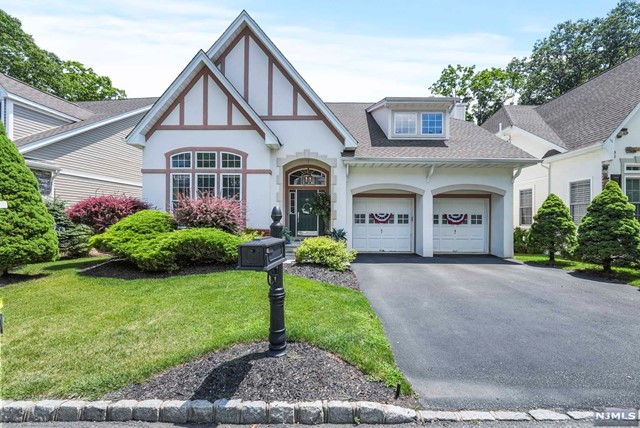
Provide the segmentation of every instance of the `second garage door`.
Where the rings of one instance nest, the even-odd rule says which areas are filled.
[[[489,253],[488,242],[488,208],[489,200],[485,198],[455,199],[442,198],[435,198],[434,203],[433,236],[435,253]]]
[[[414,200],[410,198],[381,198],[355,197],[353,205],[353,247],[357,250],[364,252],[413,252],[413,212]]]

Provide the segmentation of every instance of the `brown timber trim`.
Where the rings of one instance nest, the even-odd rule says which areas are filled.
[[[251,125],[191,125],[164,125],[159,127],[156,129],[163,130],[254,130],[254,127]]]
[[[276,116],[261,116],[259,117],[263,120],[274,120],[272,121],[281,120],[322,120],[322,117],[318,116],[308,115],[310,116],[304,115],[306,116],[292,116],[278,115]]]
[[[433,198],[436,199],[440,198],[445,199],[445,198],[452,199],[490,199],[492,195],[488,194],[440,194],[438,195],[434,195]]]
[[[292,92],[293,93],[292,100],[293,103],[292,108],[292,112],[293,116],[298,116],[298,93],[294,86],[294,88]]]

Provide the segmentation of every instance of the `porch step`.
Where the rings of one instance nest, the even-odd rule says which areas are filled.
[[[301,245],[303,238],[294,238],[290,243],[285,245],[285,253],[287,260],[294,260],[295,258],[295,250]]]

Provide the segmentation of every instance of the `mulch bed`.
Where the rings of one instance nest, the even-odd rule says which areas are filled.
[[[398,400],[394,400],[394,390],[378,382],[371,382],[357,369],[330,353],[305,343],[288,343],[288,355],[278,358],[266,357],[267,342],[248,344],[241,344],[225,350],[213,352],[204,357],[169,370],[144,383],[131,385],[106,395],[102,398],[108,400],[130,399],[141,400],[150,399],[177,400],[200,399],[212,401],[223,398],[232,399],[275,401],[360,400],[390,403],[415,409],[419,404],[413,397],[401,396]]]
[[[354,273],[350,270],[345,270],[344,272],[330,271],[324,266],[316,264],[284,264],[284,271],[289,274],[298,276],[313,280],[332,284],[350,288],[355,290],[359,290],[359,283]]]
[[[32,280],[46,276],[46,274],[41,274],[29,275],[9,273],[4,275],[0,276],[0,287]]]
[[[85,268],[79,272],[81,275],[129,280],[163,278],[167,278],[172,276],[202,274],[227,271],[237,269],[235,264],[224,265],[216,264],[208,264],[184,267],[180,271],[172,273],[162,272],[144,272],[128,261],[120,259],[112,259],[105,262]],[[360,290],[356,276],[349,270],[342,272],[329,271],[326,267],[314,264],[285,264],[284,269],[286,273],[318,281]],[[27,277],[24,275],[15,275],[9,274],[8,278],[13,276]],[[4,277],[0,278],[0,285],[3,285]],[[34,278],[32,276],[28,276],[25,280]],[[19,278],[13,281],[18,282]]]

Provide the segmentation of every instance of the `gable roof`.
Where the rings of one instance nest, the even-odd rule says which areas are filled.
[[[0,86],[6,91],[10,98],[16,99],[18,101],[24,101],[31,102],[79,120],[88,119],[93,113],[74,103],[70,102],[56,96],[44,92],[36,88],[7,75],[0,73]]]
[[[223,86],[240,108],[256,125],[264,135],[266,145],[273,147],[281,146],[278,138],[244,99],[204,52],[201,49],[173,82],[134,128],[126,138],[127,143],[144,147],[146,133],[150,131],[155,123],[164,115],[190,83],[203,68],[207,68]]]
[[[248,28],[259,41],[279,63],[310,100],[314,107],[318,109],[324,117],[337,131],[344,139],[345,148],[350,151],[357,146],[357,142],[341,122],[301,76],[281,52],[244,9],[217,41],[211,46],[207,52],[207,56],[215,63],[218,58],[222,55],[229,46],[242,31]]]
[[[22,154],[36,149],[62,140],[86,131],[147,111],[157,98],[134,98],[130,99],[84,102],[78,102],[78,105],[85,109],[90,115],[87,119],[53,128],[15,140],[14,142]]]
[[[517,126],[570,151],[603,142],[612,136],[640,103],[640,55],[636,55],[560,96],[540,106],[505,106],[481,126],[493,132],[498,132],[498,122],[507,116],[509,125]]]
[[[450,119],[450,138],[446,140],[389,140],[373,117],[367,110],[373,103],[327,103],[328,106],[358,141],[358,146],[354,152],[345,152],[344,156],[360,159],[410,160],[421,161],[461,162],[494,163],[521,163],[526,164],[535,163],[535,159],[530,155],[496,136],[490,132],[464,120]]]

